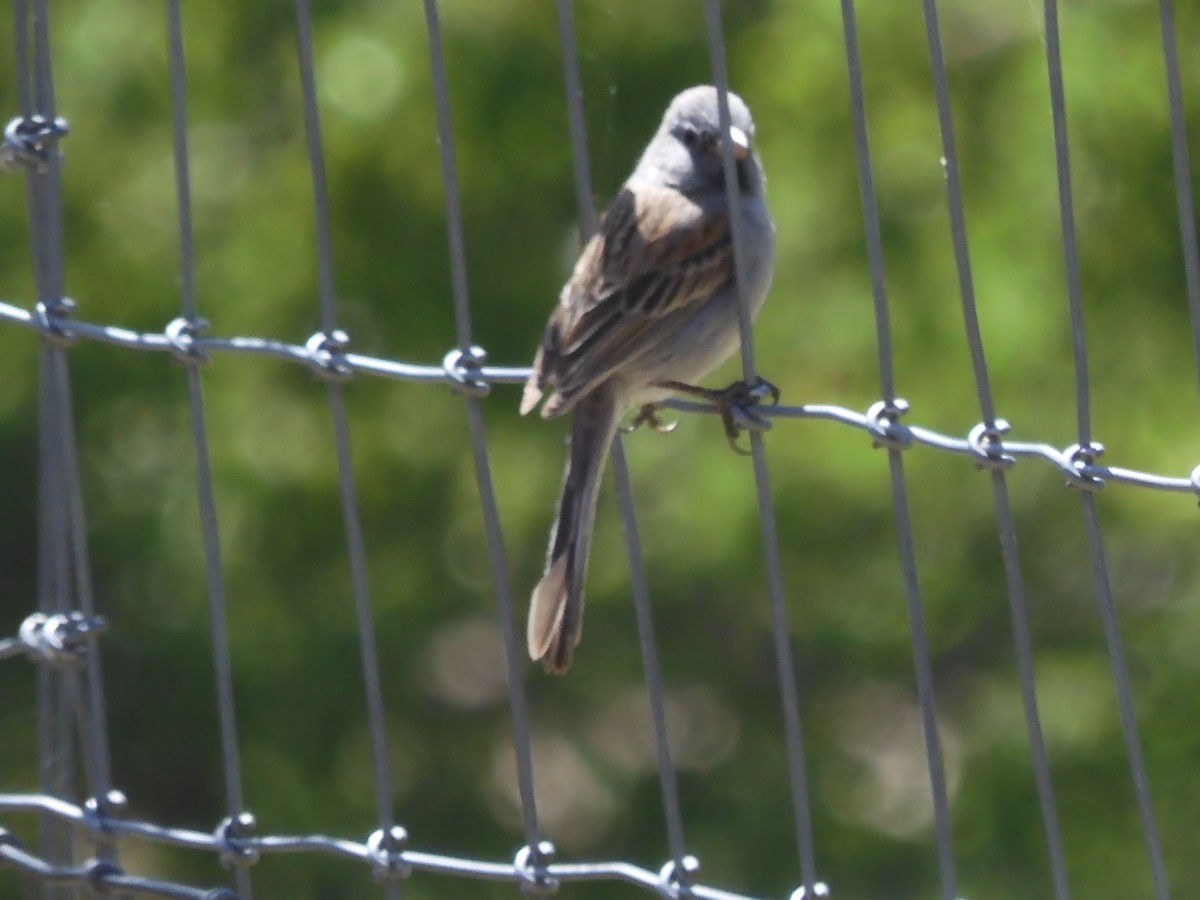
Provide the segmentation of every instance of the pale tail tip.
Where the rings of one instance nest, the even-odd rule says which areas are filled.
[[[524,416],[536,408],[542,397],[542,391],[531,378],[526,384],[524,390],[519,409],[521,415]]]
[[[541,661],[546,671],[553,674],[562,674],[570,668],[573,646],[568,646],[569,637],[563,634],[563,621],[567,603],[566,586],[566,556],[558,560],[550,567],[534,589],[531,596],[527,632],[527,648],[532,661]]]

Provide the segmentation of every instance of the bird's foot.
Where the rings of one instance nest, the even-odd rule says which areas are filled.
[[[757,376],[754,382],[736,381],[722,389],[711,389],[679,382],[663,382],[659,386],[678,393],[703,399],[715,404],[722,421],[726,436],[731,448],[740,455],[749,455],[749,451],[742,448],[737,439],[743,431],[764,431],[773,427],[770,419],[754,411],[754,407],[759,405],[769,397],[772,403],[779,403],[780,391],[775,385]]]
[[[666,422],[659,416],[659,407],[652,403],[643,404],[636,416],[631,420],[630,424],[621,428],[624,433],[629,433],[644,425],[650,428],[657,433],[664,434],[672,432],[678,425],[677,421]]]

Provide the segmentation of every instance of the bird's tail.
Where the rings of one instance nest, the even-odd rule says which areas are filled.
[[[541,661],[548,672],[561,674],[569,668],[581,634],[584,599],[583,591],[600,479],[619,420],[619,411],[610,390],[602,386],[579,401],[573,409],[568,459],[558,503],[557,516],[551,532],[545,572],[531,595],[527,633],[528,650],[532,659]]]

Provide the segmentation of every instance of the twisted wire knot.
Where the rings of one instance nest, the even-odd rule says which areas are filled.
[[[1105,486],[1104,479],[1088,471],[1105,451],[1104,445],[1090,440],[1086,445],[1077,443],[1067,447],[1063,452],[1066,461],[1062,468],[1069,487],[1090,491],[1097,491]]]
[[[968,434],[967,440],[978,468],[996,471],[1004,471],[1012,468],[1016,463],[1016,458],[1003,450],[1002,437],[1012,429],[1006,420],[998,418],[991,423],[982,422],[973,427]]]
[[[214,831],[214,841],[217,845],[220,863],[227,869],[235,865],[251,865],[259,861],[259,853],[250,842],[251,834],[256,826],[255,817],[249,812],[241,812],[235,817],[227,817],[222,820]]]
[[[370,862],[375,880],[380,881],[390,878],[405,878],[411,873],[411,867],[404,858],[404,852],[408,843],[408,832],[401,826],[395,825],[386,830],[378,829],[370,835],[366,843]]]
[[[547,895],[557,891],[559,884],[558,880],[550,875],[546,868],[556,854],[556,847],[550,841],[541,841],[533,849],[527,845],[521,848],[514,857],[513,866],[520,880],[522,892],[528,895]]]
[[[76,304],[71,298],[62,297],[52,301],[40,301],[36,304],[33,315],[33,319],[42,335],[43,339],[52,344],[65,348],[74,344],[76,337],[64,324],[75,310]]]
[[[455,391],[464,395],[477,398],[486,397],[491,391],[490,385],[480,377],[479,372],[487,357],[486,351],[480,346],[473,345],[465,351],[459,348],[453,349],[443,357],[442,366]]]
[[[869,407],[866,414],[867,424],[873,439],[873,447],[894,450],[905,450],[913,445],[913,437],[908,427],[902,424],[900,420],[909,410],[910,406],[907,401],[900,398],[877,401]]]
[[[349,345],[349,336],[344,330],[336,329],[330,332],[316,332],[305,343],[308,363],[314,372],[323,379],[330,382],[343,383],[349,380],[353,374],[353,369],[342,359]]]
[[[109,879],[126,874],[121,868],[110,861],[93,858],[84,863],[84,878],[92,890],[99,894],[108,894],[110,886],[105,882]]]
[[[172,355],[180,362],[186,365],[197,365],[209,363],[209,357],[198,347],[196,342],[209,328],[209,322],[202,318],[177,317],[169,322],[164,330],[164,334],[171,348]]]
[[[62,157],[57,151],[58,140],[70,133],[66,119],[58,117],[52,120],[40,114],[35,114],[28,117],[20,116],[11,119],[6,125],[3,132],[3,140],[0,144],[0,170],[13,171],[21,167],[40,173],[46,172],[50,161]]]
[[[686,855],[679,861],[681,865],[672,859],[662,866],[659,873],[659,890],[662,895],[673,900],[691,895],[690,887],[694,877],[700,868],[700,863],[697,857],[690,855]]]
[[[111,789],[104,796],[88,798],[83,805],[83,816],[89,827],[93,830],[110,836],[114,835],[113,821],[123,817],[128,807],[128,801],[126,796],[121,790]]]
[[[107,620],[99,616],[90,617],[78,612],[55,614],[34,613],[27,616],[18,629],[18,638],[28,654],[40,661],[62,665],[75,665],[82,662],[86,654],[86,642],[104,633],[109,627]]]
[[[819,898],[829,898],[831,893],[827,885],[823,882],[816,882],[810,895],[806,887],[802,886],[798,888],[790,895],[789,900],[819,900]]]

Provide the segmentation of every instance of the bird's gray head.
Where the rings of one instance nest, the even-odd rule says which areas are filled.
[[[710,84],[688,88],[676,96],[669,105],[657,132],[646,149],[634,172],[634,178],[664,182],[693,197],[725,192],[725,182],[717,89]],[[749,109],[739,96],[730,91],[728,98],[730,119],[729,142],[735,158],[738,185],[741,193],[756,196],[763,192],[761,165],[753,149],[755,129]]]

